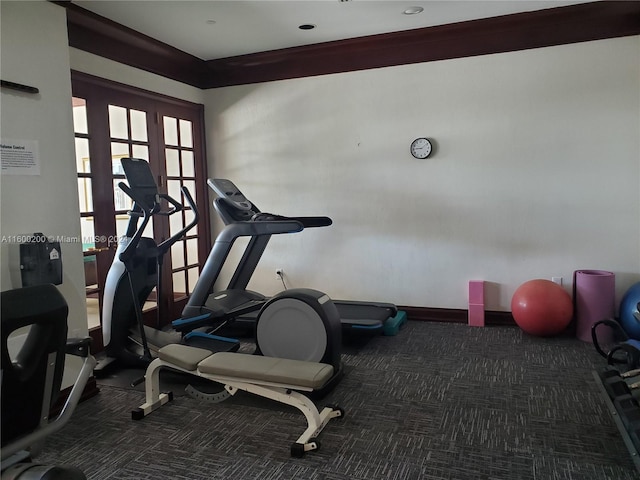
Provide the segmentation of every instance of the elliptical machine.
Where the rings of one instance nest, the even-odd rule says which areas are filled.
[[[255,332],[256,353],[267,356],[332,364],[339,378],[342,372],[341,357],[342,332],[339,313],[332,300],[325,293],[315,290],[302,288],[285,290],[270,299],[258,293],[242,288],[211,291],[237,239],[248,236],[250,240],[243,256],[259,257],[272,235],[296,233],[306,228],[325,226],[332,222],[328,217],[285,217],[263,214],[248,221],[235,222],[225,226],[216,239],[196,285],[182,313],[182,318],[172,323],[174,329],[181,332],[188,332],[201,327],[209,328],[232,327],[248,315],[252,318],[249,326]]]
[[[107,358],[101,360],[95,370],[99,373],[115,362],[124,367],[145,368],[153,358],[156,351],[163,346],[173,343],[181,343],[214,351],[236,351],[239,347],[238,340],[213,335],[198,331],[192,331],[185,334],[161,331],[144,325],[142,311],[143,305],[155,287],[159,299],[162,288],[162,273],[163,257],[176,242],[184,237],[199,221],[199,212],[188,190],[182,186],[182,193],[194,215],[193,220],[178,232],[158,245],[153,239],[141,236],[153,215],[170,216],[183,210],[185,206],[167,194],[160,194],[148,163],[143,159],[123,158],[121,162],[129,185],[120,182],[118,187],[135,202],[129,212],[129,221],[125,235],[121,238],[105,282],[102,316],[102,331]],[[163,199],[171,206],[168,210],[162,210],[161,205]],[[160,317],[161,302],[158,302],[158,317]]]

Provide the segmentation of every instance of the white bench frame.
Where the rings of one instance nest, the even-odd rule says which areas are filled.
[[[172,400],[173,396],[171,392],[160,393],[159,373],[162,368],[168,368],[183,372],[222,384],[229,395],[234,395],[239,389],[292,406],[301,411],[307,420],[307,428],[291,447],[291,456],[302,457],[306,451],[316,450],[321,447],[316,438],[332,418],[344,416],[344,411],[341,407],[328,406],[319,411],[313,402],[299,391],[312,392],[312,388],[286,384],[268,382],[250,378],[251,372],[247,372],[247,377],[232,377],[199,372],[199,370],[188,370],[156,357],[148,366],[145,376],[145,389],[146,401],[139,407],[131,412],[133,419],[138,421]]]

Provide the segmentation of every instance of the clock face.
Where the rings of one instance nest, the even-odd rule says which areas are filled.
[[[427,158],[431,154],[432,150],[432,145],[430,141],[426,138],[418,138],[412,142],[410,149],[411,153],[415,158],[422,159]]]

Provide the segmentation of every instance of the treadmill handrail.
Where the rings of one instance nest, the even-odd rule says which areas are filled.
[[[232,241],[239,237],[294,233],[300,232],[304,229],[304,225],[300,222],[296,220],[268,220],[259,222],[251,221],[238,222],[225,226],[216,239],[214,243],[234,242]]]
[[[267,220],[263,221],[247,221],[237,222],[226,225],[216,238],[193,291],[191,293],[182,313],[183,318],[201,314],[207,300],[221,271],[224,264],[230,253],[236,239],[240,237],[260,237],[268,239],[271,235],[295,233],[302,231],[304,227],[301,222],[294,220]]]
[[[312,216],[308,217],[288,217],[294,220],[299,221],[306,228],[311,228],[331,226],[333,222],[331,218],[324,216]]]
[[[252,215],[251,221],[293,220],[298,221],[306,228],[319,227],[324,227],[332,225],[332,219],[326,216],[309,216],[291,217],[273,213],[263,212],[252,202],[246,198],[234,184],[230,180],[215,178],[216,179],[209,178],[207,182],[209,187],[219,196],[214,201],[214,205],[219,215],[226,225],[240,222]],[[234,213],[242,213],[242,215],[235,215]]]
[[[252,221],[260,222],[281,220],[282,221],[295,221],[300,222],[303,226],[305,228],[324,227],[332,225],[332,219],[326,216],[312,216],[292,217],[275,214],[265,212],[260,212],[253,216]]]

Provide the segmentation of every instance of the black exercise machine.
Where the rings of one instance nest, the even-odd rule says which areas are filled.
[[[75,467],[38,465],[32,461],[42,447],[44,439],[64,426],[70,419],[96,362],[89,352],[90,338],[67,340],[67,323],[68,307],[64,298],[53,284],[45,284],[1,292],[2,357],[1,392],[1,458],[2,480],[86,480],[84,474]],[[61,411],[55,419],[50,421],[49,414],[59,397],[65,362],[65,353],[84,358],[82,366],[69,395]],[[28,328],[28,333],[24,333],[24,342],[16,330]]]
[[[592,341],[596,350],[602,357],[606,358],[609,365],[622,364],[624,369],[631,370],[640,368],[640,341],[629,337],[619,322],[609,318],[600,320],[594,323],[591,328],[591,333]],[[606,351],[600,340],[599,334],[604,326],[611,330],[607,333],[613,334],[614,344],[610,350]],[[634,315],[640,323],[640,302],[638,302]]]
[[[607,359],[608,366],[602,371],[593,373],[602,397],[618,429],[636,467],[640,472],[640,341],[630,338],[619,323],[613,319],[604,319],[594,323],[591,330],[593,343],[596,350],[600,355]],[[614,344],[607,352],[598,335],[602,328],[608,328],[612,331]],[[634,315],[640,322],[640,303],[638,303]]]
[[[616,425],[636,467],[640,472],[640,395],[640,382],[638,378],[640,374],[640,369],[625,370],[624,368],[620,370],[612,366],[608,366],[605,370],[598,372],[593,372],[594,378],[603,399]]]
[[[245,289],[250,277],[246,269],[238,267],[228,287],[223,290],[214,290],[214,285],[219,276],[236,240],[240,238],[249,238],[250,240],[244,252],[242,266],[249,262],[245,258],[251,258],[254,263],[250,273],[254,270],[258,260],[264,250],[272,235],[297,233],[307,228],[327,226],[331,224],[329,217],[282,217],[267,214],[251,220],[228,223],[217,237],[201,272],[197,283],[181,315],[182,319],[173,322],[173,327],[179,330],[191,329],[200,324],[209,326],[212,321],[228,321],[235,324],[248,314],[252,317],[251,328],[255,325],[255,316],[269,299],[262,294]]]
[[[250,325],[256,320],[251,314],[254,305],[260,305],[268,300],[265,296],[257,292],[247,290],[247,286],[270,239],[272,234],[299,232],[306,228],[331,226],[332,220],[328,217],[289,217],[262,212],[228,179],[208,179],[208,185],[218,196],[214,202],[214,206],[227,228],[234,226],[250,239],[229,283],[223,291],[225,295],[221,299],[218,292],[213,296],[209,294],[220,273],[229,251],[222,245],[214,246],[200,276],[198,287],[191,296],[181,316],[187,318],[210,314],[216,316],[224,314],[235,317],[235,324],[244,323]],[[397,307],[391,303],[333,300],[339,314],[344,335],[382,333],[386,323],[398,315]],[[220,309],[221,302],[225,306]]]
[[[237,239],[245,237],[251,238],[247,250],[262,253],[272,235],[297,233],[306,228],[326,226],[331,224],[329,217],[302,217],[290,218],[263,214],[259,219],[231,223],[225,226],[216,238],[196,285],[182,313],[182,318],[172,323],[174,329],[184,333],[200,328],[218,329],[236,325],[248,314],[251,318],[251,331],[255,333],[256,353],[271,357],[331,364],[338,379],[342,376],[341,343],[342,335],[339,315],[332,300],[323,292],[303,288],[286,290],[271,298],[242,288],[234,288],[213,291],[214,285]]]
[[[153,174],[147,161],[141,159],[123,158],[121,162],[128,184],[120,182],[118,187],[134,201],[129,213],[129,221],[125,235],[121,238],[105,282],[102,316],[103,339],[107,357],[100,360],[96,371],[101,372],[115,362],[125,367],[145,368],[154,357],[158,349],[169,344],[180,343],[213,351],[236,351],[240,343],[235,339],[220,337],[199,331],[191,331],[184,335],[177,332],[168,332],[145,326],[143,322],[143,305],[155,287],[159,299],[162,291],[162,268],[164,255],[198,223],[199,212],[188,189],[182,186],[182,193],[194,216],[193,220],[178,232],[157,245],[153,238],[143,237],[143,232],[153,216],[170,216],[181,211],[187,207],[166,194],[159,193]],[[163,210],[162,201],[169,203],[169,208]],[[161,302],[158,302],[158,318],[161,316]]]
[[[129,185],[120,182],[119,187],[134,201],[126,234],[120,242],[106,281],[102,321],[105,347],[108,357],[99,367],[115,359],[122,365],[130,367],[146,367],[163,346],[181,344],[214,352],[237,351],[240,344],[239,340],[215,335],[216,330],[242,314],[260,311],[255,324],[256,353],[274,357],[332,364],[335,377],[330,384],[334,385],[342,375],[341,354],[341,335],[339,319],[332,301],[325,293],[308,289],[296,289],[288,290],[270,299],[252,297],[250,292],[218,292],[211,294],[213,286],[208,280],[209,271],[219,272],[235,240],[242,236],[259,236],[265,234],[297,232],[304,228],[304,224],[298,220],[254,222],[227,226],[216,239],[212,250],[190,298],[208,297],[206,313],[197,308],[192,315],[188,302],[181,320],[173,322],[174,332],[161,331],[143,325],[142,306],[155,286],[161,291],[160,271],[164,254],[195,225],[199,218],[196,206],[187,189],[183,187],[182,193],[195,215],[194,220],[182,230],[158,245],[152,238],[141,237],[145,228],[153,215],[172,215],[184,207],[166,194],[160,194],[147,161],[125,157],[121,161]],[[303,221],[309,226],[326,221],[324,217],[312,217]],[[169,210],[162,210],[160,202],[164,199],[172,206]]]

